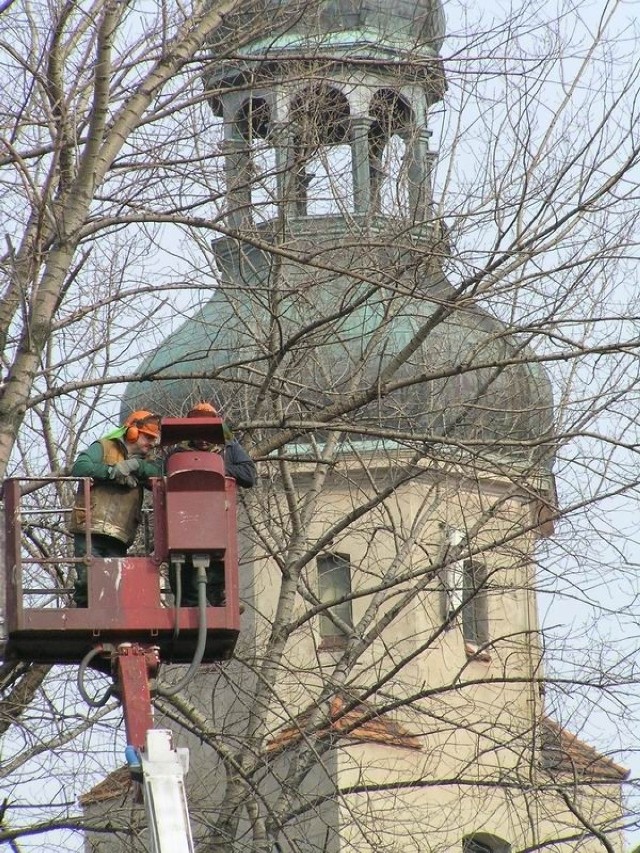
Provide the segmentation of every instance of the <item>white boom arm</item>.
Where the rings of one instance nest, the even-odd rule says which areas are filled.
[[[146,747],[140,754],[145,806],[151,838],[151,850],[155,853],[194,853],[187,803],[184,777],[188,769],[188,750],[185,748],[173,749],[172,734],[169,730],[159,729],[151,729],[146,732]]]

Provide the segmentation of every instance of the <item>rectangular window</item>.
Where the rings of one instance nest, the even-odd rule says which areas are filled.
[[[488,614],[486,584],[487,578],[486,567],[480,563],[465,559],[462,570],[462,629],[465,642],[480,646],[488,641]]]
[[[464,641],[477,646],[487,642],[489,638],[488,629],[488,603],[486,587],[487,573],[485,565],[469,559],[455,561],[444,568],[442,575],[443,583],[443,617],[450,624],[446,627],[453,627],[457,624],[461,625]]]
[[[318,583],[318,597],[323,604],[336,601],[351,595],[351,570],[349,555],[334,553],[321,555],[317,559]],[[345,600],[320,613],[320,631],[321,637],[339,637],[344,636],[348,628],[353,627],[352,606],[351,598]]]

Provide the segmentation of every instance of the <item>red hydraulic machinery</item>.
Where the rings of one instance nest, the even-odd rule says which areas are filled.
[[[28,556],[23,546],[24,496],[57,478],[33,480],[8,479],[3,485],[4,523],[5,646],[3,659],[78,665],[81,694],[90,702],[82,688],[82,675],[88,666],[111,674],[123,708],[130,762],[142,776],[151,831],[157,833],[153,849],[191,850],[190,831],[174,827],[175,832],[158,829],[159,812],[165,812],[175,822],[176,811],[186,811],[182,777],[184,759],[170,746],[170,732],[153,730],[152,693],[176,694],[195,674],[199,665],[231,658],[240,628],[235,480],[225,475],[223,455],[200,447],[224,445],[222,420],[216,417],[164,418],[161,425],[161,445],[177,448],[167,456],[165,476],[153,480],[153,550],[147,555],[113,559]],[[87,565],[88,607],[65,606],[60,589],[37,588],[38,576],[52,583],[48,563],[60,565],[83,562]],[[166,580],[169,567],[179,579],[186,570],[198,577],[199,607],[181,607],[167,599]],[[216,607],[206,601],[206,573],[212,566],[223,576],[224,598]],[[156,678],[160,662],[191,665],[177,684],[163,686]],[[173,774],[178,800],[173,808],[154,797],[153,784],[154,772],[164,779],[158,790],[165,799],[167,770]],[[85,506],[90,507],[91,480],[84,480]],[[86,520],[87,551],[90,555],[90,512]],[[27,573],[30,587],[23,585]]]

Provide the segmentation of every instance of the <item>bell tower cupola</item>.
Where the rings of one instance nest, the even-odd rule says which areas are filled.
[[[243,21],[230,20],[212,47],[214,54],[233,54],[237,59],[217,63],[207,82],[211,106],[224,123],[223,149],[226,180],[226,225],[233,229],[260,229],[276,222],[295,233],[297,221],[315,217],[339,216],[372,227],[393,216],[417,227],[431,218],[431,173],[436,154],[430,147],[429,112],[444,94],[444,77],[439,54],[444,32],[444,17],[438,0],[408,0],[390,5],[386,0],[338,0],[300,4],[265,0],[258,18],[272,22],[268,32],[245,12]],[[233,33],[253,31],[261,35],[233,49]]]

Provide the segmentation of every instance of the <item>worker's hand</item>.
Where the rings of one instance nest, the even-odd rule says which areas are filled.
[[[223,422],[222,425],[223,434],[225,442],[231,442],[233,439],[233,434],[226,422]]]
[[[110,468],[109,475],[110,479],[114,480],[117,484],[131,488],[137,487],[138,482],[132,473],[138,469],[140,464],[140,460],[136,458],[130,458],[117,463]]]
[[[140,467],[140,458],[136,457],[131,457],[117,463],[112,467],[124,476],[130,475],[138,471]]]

